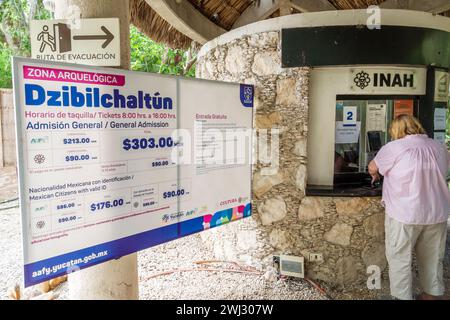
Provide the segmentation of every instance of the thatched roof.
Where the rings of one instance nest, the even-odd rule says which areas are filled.
[[[130,0],[130,7],[131,23],[153,40],[157,42],[164,43],[173,48],[186,48],[190,46],[192,40],[171,26],[168,22],[163,19],[147,4],[145,0]]]
[[[191,39],[173,27],[156,13],[148,4],[145,0],[130,0],[131,22],[140,30],[155,41],[165,43],[171,47],[182,48],[187,48],[193,43]],[[231,30],[232,26],[247,8],[260,0],[180,0],[183,1],[188,1],[200,12],[207,18],[216,25],[226,30]],[[387,0],[327,0],[330,4],[338,10],[355,9],[364,9],[371,5],[379,5]],[[273,12],[268,18],[279,16],[278,12]],[[450,10],[442,15],[450,17]],[[298,13],[298,10],[293,10],[293,13]]]
[[[362,9],[366,8],[371,5],[378,5],[385,1],[386,0],[330,0],[328,1],[334,5],[337,9],[345,10],[352,9]]]
[[[243,12],[256,1],[249,0],[189,0],[196,8],[212,21],[216,22],[220,26],[226,30],[230,30],[234,23]],[[357,9],[366,8],[371,5],[378,5],[386,0],[327,0],[337,9]],[[216,13],[219,18],[214,18]]]

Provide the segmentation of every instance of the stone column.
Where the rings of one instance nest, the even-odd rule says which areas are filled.
[[[138,299],[138,279],[137,254],[132,254],[122,258],[104,263],[98,265],[87,269],[69,274],[69,294],[71,299]],[[94,1],[88,0],[58,0],[54,1],[55,7],[55,19],[105,18],[118,17],[120,21],[121,64],[120,69],[129,69],[130,64],[129,15],[129,0],[98,0]]]

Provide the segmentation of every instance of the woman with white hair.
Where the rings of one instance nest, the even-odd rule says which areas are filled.
[[[450,194],[446,180],[447,173],[450,166],[450,157],[444,145],[429,138],[419,121],[414,117],[407,115],[401,115],[392,122],[389,132],[393,141],[384,146],[369,165],[369,171],[374,181],[381,179],[379,174],[384,176],[382,196],[382,202],[386,210],[385,230],[386,236],[386,256],[388,261],[391,295],[395,298],[405,300],[413,299],[412,276],[411,267],[414,250],[417,257],[419,271],[419,279],[423,292],[419,299],[429,300],[434,299],[442,299],[444,294],[443,265],[445,250],[447,230],[447,222],[450,210]]]

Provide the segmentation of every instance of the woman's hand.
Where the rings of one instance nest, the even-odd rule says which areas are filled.
[[[375,161],[372,160],[369,164],[368,169],[369,173],[372,177],[372,185],[376,182],[380,180],[380,176],[378,172],[378,168],[375,162]]]
[[[375,182],[379,181],[381,179],[379,174],[377,172],[375,175],[371,175],[372,177],[372,186],[373,186]]]

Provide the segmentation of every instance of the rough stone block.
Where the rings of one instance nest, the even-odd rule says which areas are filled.
[[[279,39],[279,33],[274,31],[272,32],[267,32],[259,34],[254,34],[249,36],[248,39],[248,44],[259,49],[263,48],[272,47],[277,47]]]
[[[214,77],[214,65],[211,61],[207,60],[206,60],[204,64],[204,77],[208,79],[213,79]]]
[[[233,46],[228,49],[228,52],[225,59],[225,66],[226,70],[232,74],[234,76],[239,75],[237,74],[241,73],[245,72],[245,64],[246,60],[243,56],[244,54],[243,49],[239,46]]]
[[[302,137],[296,141],[292,150],[292,153],[300,157],[306,157],[307,155],[307,139],[306,137]]]
[[[277,174],[271,175],[263,175],[259,172],[254,175],[253,182],[253,192],[257,198],[259,198],[269,191],[273,187],[279,184],[284,182],[285,179],[283,174],[280,170]]]
[[[278,112],[274,112],[267,115],[256,115],[255,120],[255,122],[256,128],[261,129],[269,129],[273,127],[281,122],[281,114]]]
[[[280,73],[281,69],[281,63],[279,54],[275,51],[267,51],[265,52],[259,52],[255,54],[254,60],[252,66],[252,72],[259,76],[275,75]]]
[[[325,204],[322,198],[320,197],[306,197],[302,199],[298,212],[298,216],[299,220],[304,221],[306,221],[320,218],[324,216],[324,210]]]
[[[303,191],[306,189],[307,175],[307,170],[306,166],[302,164],[297,169],[294,176],[295,180],[295,184],[297,188]]]
[[[277,82],[277,96],[276,101],[277,105],[287,106],[290,105],[294,104],[297,102],[296,91],[296,80],[293,78],[287,78],[285,79],[279,79]]]
[[[286,204],[283,198],[279,196],[266,200],[258,206],[258,210],[262,224],[265,225],[269,225],[273,223],[281,220],[285,218],[287,213],[287,209]]]
[[[370,200],[366,198],[336,198],[334,200],[336,207],[337,212],[339,215],[346,216],[359,215],[364,213],[370,206]]]
[[[290,247],[291,243],[285,231],[278,229],[273,229],[270,234],[269,237],[269,241],[272,246],[277,249],[284,250]]]
[[[380,240],[384,239],[385,229],[384,225],[385,215],[380,213],[379,214],[375,214],[365,219],[363,224],[365,232],[368,236],[374,237]]]
[[[326,232],[324,236],[325,240],[331,243],[343,246],[347,246],[350,245],[350,239],[353,232],[353,227],[344,223],[337,223],[327,232]]]

